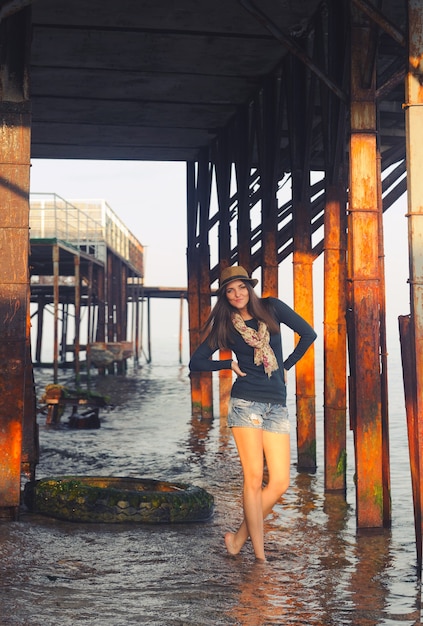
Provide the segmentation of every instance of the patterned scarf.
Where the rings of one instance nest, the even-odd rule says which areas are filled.
[[[264,370],[268,377],[272,376],[272,372],[278,370],[279,368],[274,352],[270,345],[270,335],[266,324],[262,321],[258,321],[258,329],[257,331],[247,326],[239,313],[232,313],[232,321],[235,328],[241,335],[245,342],[250,346],[254,348],[254,361],[255,365],[263,364]]]

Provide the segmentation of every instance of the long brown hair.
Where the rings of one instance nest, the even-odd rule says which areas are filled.
[[[218,294],[217,301],[210,314],[204,326],[203,331],[204,334],[208,333],[208,342],[211,348],[216,349],[230,349],[230,345],[234,342],[233,338],[234,328],[232,321],[232,313],[237,310],[230,305],[226,296],[226,289],[222,289]],[[280,333],[280,327],[273,314],[269,301],[258,297],[250,283],[246,281],[244,281],[249,293],[249,301],[247,307],[249,314],[254,318],[265,323],[268,328],[270,333]]]

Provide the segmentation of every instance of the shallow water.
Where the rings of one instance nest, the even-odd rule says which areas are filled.
[[[231,436],[223,420],[204,422],[190,418],[190,383],[185,366],[153,364],[130,370],[125,377],[97,378],[97,389],[110,395],[115,407],[101,413],[102,428],[88,432],[67,429],[65,418],[60,428],[46,427],[44,418],[39,417],[41,454],[37,478],[62,474],[137,476],[192,483],[205,488],[214,495],[216,507],[211,522],[176,525],[102,525],[68,523],[24,512],[18,522],[0,524],[1,590],[1,621],[2,625],[122,626],[132,624],[195,626],[236,625],[248,626],[297,625],[340,626],[416,626],[421,624],[420,583],[416,573],[416,557],[408,458],[401,381],[394,381],[393,393],[398,402],[391,406],[391,457],[393,522],[391,530],[373,534],[356,533],[352,454],[349,449],[348,498],[324,494],[320,414],[318,428],[318,468],[315,474],[297,473],[295,466],[295,427],[293,433],[292,486],[266,522],[267,564],[256,564],[250,545],[237,557],[228,557],[223,546],[223,534],[238,525],[241,515],[241,477],[238,459]],[[51,382],[52,371],[36,371],[41,396],[44,384]]]

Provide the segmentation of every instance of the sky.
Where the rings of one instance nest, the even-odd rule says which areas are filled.
[[[176,162],[88,161],[76,160],[47,160],[33,159],[31,165],[31,193],[54,193],[69,201],[73,199],[104,199],[146,249],[145,282],[146,286],[165,286],[186,287],[186,163]],[[408,257],[406,201],[405,195],[384,214],[385,262],[386,268],[388,337],[392,337],[394,349],[398,349],[398,315],[409,314]],[[162,336],[165,327],[172,350],[177,351],[179,328],[179,305],[177,301],[166,302],[162,301],[152,301],[152,335]],[[322,283],[323,261],[320,257],[315,263],[315,328],[322,337]],[[292,306],[292,262],[290,258],[280,269],[280,297]],[[188,322],[184,316],[185,331]]]

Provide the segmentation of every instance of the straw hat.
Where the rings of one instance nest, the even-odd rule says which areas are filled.
[[[219,284],[219,290],[223,289],[227,284],[235,280],[239,280],[246,281],[251,283],[253,287],[257,285],[258,280],[254,278],[250,278],[245,268],[241,266],[232,266],[224,269],[221,274]]]

